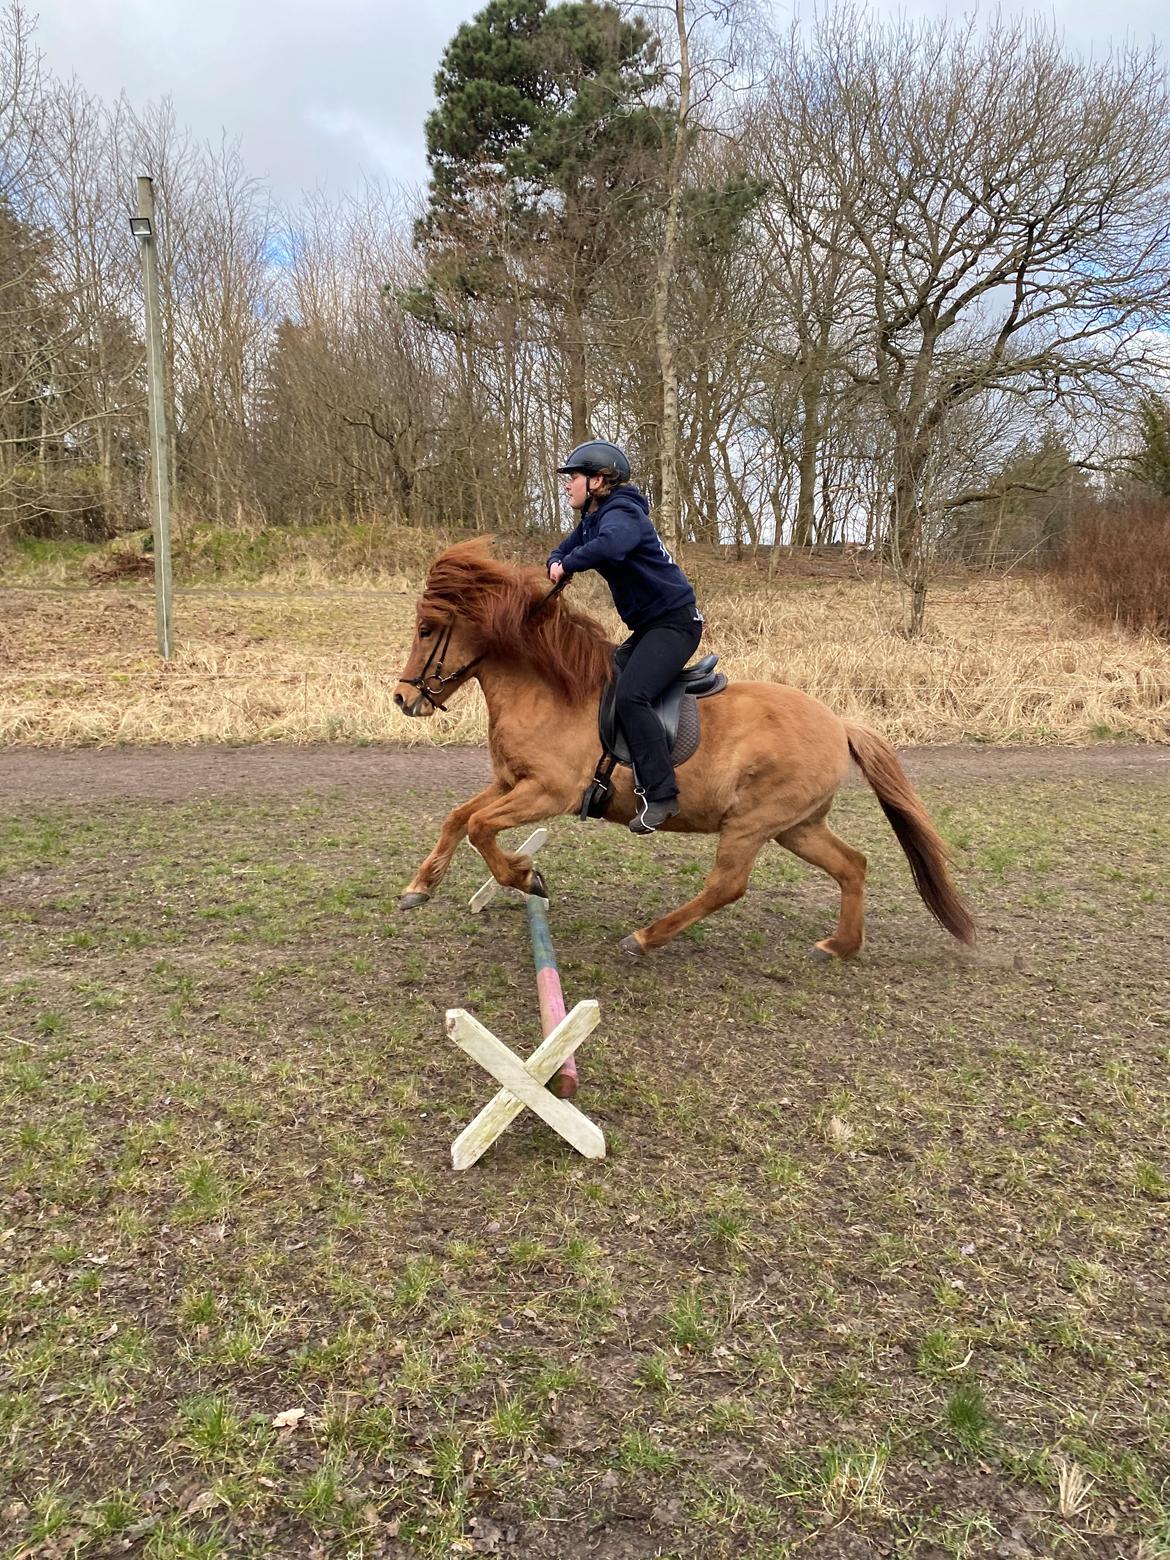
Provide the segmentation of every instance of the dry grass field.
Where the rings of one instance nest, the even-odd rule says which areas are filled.
[[[288,546],[236,578],[180,587],[176,605],[176,656],[166,667],[157,658],[148,581],[79,590],[76,554],[47,560],[12,556],[0,574],[0,744],[46,746],[337,741],[479,743],[485,735],[483,703],[474,689],[434,722],[403,722],[390,699],[411,635],[414,597],[436,542],[416,532],[397,551],[399,568],[353,544]],[[1104,740],[1170,741],[1170,647],[1155,638],[1089,627],[1035,577],[944,576],[935,584],[924,639],[908,642],[900,633],[897,586],[873,564],[859,569],[831,560],[778,560],[772,579],[761,567],[698,556],[687,560],[709,622],[703,649],[716,650],[732,678],[781,680],[811,692],[846,717],[872,725],[900,745],[975,742],[1073,744]],[[600,580],[575,580],[573,597],[619,631]],[[535,561],[544,549],[538,538],[503,544]]]

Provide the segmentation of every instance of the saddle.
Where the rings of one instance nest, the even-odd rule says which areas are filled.
[[[715,670],[719,655],[709,654],[680,671],[674,683],[651,705],[661,724],[676,768],[692,756],[699,746],[699,722],[697,699],[718,693],[727,686],[727,676]],[[594,776],[582,798],[580,816],[582,820],[604,817],[612,796],[612,772],[618,764],[632,768],[632,754],[616,717],[616,677],[605,686],[599,706],[599,734],[602,747],[602,756]],[[614,655],[615,672],[621,672],[625,659],[620,648]]]

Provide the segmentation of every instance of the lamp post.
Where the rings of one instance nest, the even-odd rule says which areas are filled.
[[[145,302],[151,516],[154,551],[156,624],[159,654],[167,661],[172,655],[172,579],[170,533],[170,487],[164,389],[162,335],[159,301],[152,178],[142,175],[137,179],[138,215],[130,217],[130,229],[138,244],[142,267]]]

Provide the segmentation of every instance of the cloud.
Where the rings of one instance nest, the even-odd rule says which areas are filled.
[[[346,108],[334,109],[310,107],[306,113],[307,125],[340,143],[339,153],[346,161],[397,181],[417,180],[420,176],[420,168],[412,138],[390,133],[375,121]]]
[[[421,184],[426,177],[423,121],[433,104],[433,78],[443,51],[458,25],[478,8],[467,0],[434,0],[426,7],[382,0],[248,0],[95,0],[83,7],[74,0],[39,0],[37,41],[51,70],[110,101],[124,90],[135,105],[170,96],[179,122],[202,141],[238,140],[247,170],[270,181],[278,197],[294,201],[302,190],[322,184],[335,189],[350,189],[372,174]]]
[[[480,10],[484,0],[327,0],[67,0],[36,0],[39,22],[36,36],[51,69],[111,101],[124,89],[135,106],[169,95],[179,121],[202,141],[239,140],[246,169],[269,181],[277,198],[292,202],[307,188],[352,189],[372,174],[421,185],[426,179],[424,121],[433,104],[433,79],[444,49],[459,25]],[[1170,45],[1165,0],[1132,0],[1115,12],[1087,0],[1013,6],[1008,0],[1002,10],[1052,21],[1072,47],[1104,53],[1112,36]],[[881,0],[874,12],[919,17],[961,14],[957,0]],[[811,9],[812,0],[784,0],[785,15],[793,8]]]

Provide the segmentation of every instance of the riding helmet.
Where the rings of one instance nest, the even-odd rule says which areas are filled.
[[[624,452],[616,445],[607,441],[593,440],[577,445],[557,469],[558,474],[584,473],[588,476],[603,476],[616,478],[617,482],[625,482],[630,478],[631,470],[630,464]]]

